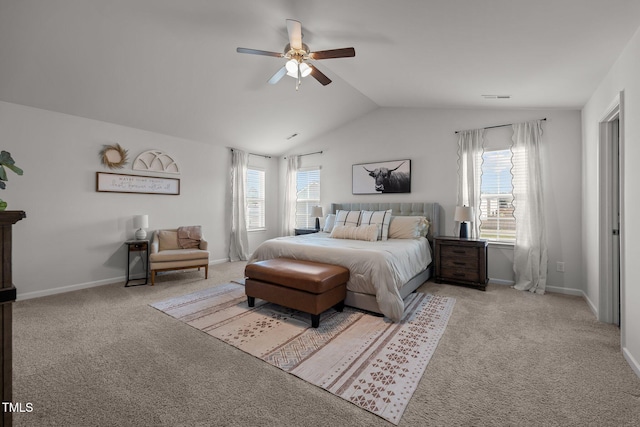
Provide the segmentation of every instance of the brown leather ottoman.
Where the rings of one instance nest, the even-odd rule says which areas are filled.
[[[248,307],[254,307],[256,297],[266,301],[311,314],[312,327],[317,328],[319,324],[320,314],[333,306],[339,311],[343,310],[346,293],[346,283],[349,279],[349,270],[344,267],[313,262],[283,258],[278,258],[269,260],[261,261],[247,265],[245,269],[245,292],[248,298]]]

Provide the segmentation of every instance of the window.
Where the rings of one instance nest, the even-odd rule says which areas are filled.
[[[249,167],[247,170],[246,193],[247,217],[247,230],[259,230],[265,228],[265,171],[258,169]]]
[[[480,238],[492,241],[507,242],[511,243],[515,241],[515,228],[516,224],[514,215],[513,196],[512,169],[514,165],[512,161],[512,153],[510,149],[488,150],[477,158],[482,162],[480,213]]]
[[[315,228],[315,218],[310,217],[312,207],[320,205],[320,167],[312,168],[298,170],[296,178],[297,183],[296,216],[296,228]]]

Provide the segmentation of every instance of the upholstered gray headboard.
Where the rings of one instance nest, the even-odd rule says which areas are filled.
[[[392,216],[425,216],[430,223],[429,230],[427,236],[430,242],[433,242],[433,238],[439,236],[441,231],[440,216],[440,205],[434,202],[426,203],[408,202],[410,203],[331,203],[331,212],[335,214],[337,210],[368,210],[375,211],[392,209]]]

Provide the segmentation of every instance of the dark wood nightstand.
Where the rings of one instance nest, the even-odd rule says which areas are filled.
[[[467,239],[455,237],[435,237],[435,279],[437,283],[444,282],[474,287],[485,291],[488,280],[487,272],[488,268],[487,255],[488,241],[477,239]]]
[[[311,234],[319,232],[320,230],[313,228],[297,228],[295,229],[295,233],[296,237],[298,235]]]

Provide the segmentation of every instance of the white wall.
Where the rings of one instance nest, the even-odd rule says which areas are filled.
[[[8,210],[24,210],[28,217],[14,226],[13,243],[13,280],[20,298],[37,296],[122,280],[126,274],[126,254],[124,241],[134,236],[132,217],[137,214],[149,214],[150,229],[173,228],[182,225],[202,224],[204,234],[209,242],[212,262],[228,260],[229,221],[226,208],[229,195],[229,150],[220,144],[205,144],[78,117],[8,103],[0,102],[0,132],[1,148],[10,152],[24,172],[24,176],[17,176],[10,172],[6,190],[0,192],[0,197],[9,203]],[[180,196],[135,194],[101,193],[95,191],[96,171],[110,171],[101,165],[99,155],[102,145],[118,143],[128,150],[131,162],[143,151],[156,148],[165,151],[177,161],[181,169],[181,192]],[[277,158],[263,162],[268,176],[277,177]],[[275,218],[277,214],[275,203],[270,203],[268,218]],[[254,245],[262,238],[274,237],[278,230],[273,227],[271,235],[255,236]],[[121,173],[144,174],[132,171],[130,162]]]
[[[438,201],[444,208],[444,227],[441,232],[446,235],[454,235],[453,212],[456,202],[457,168],[457,138],[454,131],[545,118],[549,119],[543,124],[544,187],[546,202],[549,261],[548,289],[567,293],[582,294],[581,226],[580,217],[576,217],[576,206],[580,206],[581,165],[580,144],[581,138],[580,115],[579,111],[535,110],[461,110],[382,108],[296,149],[295,154],[324,150],[324,154],[304,157],[303,166],[322,165],[321,186],[323,206],[327,212],[331,202]],[[352,163],[411,158],[412,178],[412,193],[408,194],[355,196],[351,194]],[[506,282],[513,281],[512,267],[512,250],[501,248],[491,248],[489,254],[489,274],[491,278]],[[565,261],[565,273],[556,272],[556,261]],[[487,138],[498,138],[500,131],[487,131]]]
[[[624,155],[622,159],[623,201],[621,236],[623,257],[621,275],[623,279],[622,298],[621,338],[623,353],[636,372],[640,377],[640,272],[634,263],[640,258],[640,229],[634,226],[634,219],[640,216],[640,195],[636,184],[640,178],[640,170],[637,164],[640,159],[640,123],[637,119],[640,115],[640,33],[640,29],[634,36],[612,68],[592,96],[582,111],[583,135],[583,203],[582,201],[584,243],[582,253],[583,263],[586,267],[584,277],[587,295],[593,307],[598,308],[600,283],[599,278],[599,251],[600,243],[598,233],[600,221],[599,214],[599,196],[598,192],[599,172],[598,168],[599,158],[599,123],[611,103],[620,92],[624,91],[624,126],[621,132],[624,139],[622,148]]]
[[[230,152],[219,143],[205,144],[78,117],[1,102],[0,107],[0,135],[5,150],[10,151],[26,175],[20,177],[9,175],[8,188],[0,193],[0,197],[9,202],[9,209],[26,210],[28,218],[16,225],[14,243],[14,280],[21,298],[122,280],[125,274],[126,253],[122,242],[133,235],[132,216],[142,213],[150,214],[150,229],[201,223],[209,241],[213,262],[227,260],[229,223],[225,208],[229,201],[228,168]],[[549,289],[572,293],[581,292],[580,220],[570,214],[580,202],[580,116],[574,111],[482,110],[451,110],[386,108],[380,109],[296,149],[295,154],[324,150],[324,154],[303,157],[303,166],[322,165],[322,198],[326,212],[331,201],[394,201],[399,200],[438,201],[444,208],[443,234],[454,234],[452,212],[456,202],[457,159],[455,130],[459,130],[547,117],[548,121],[544,124],[546,152],[545,194],[547,201],[547,220],[550,250]],[[102,193],[95,192],[95,172],[106,170],[100,163],[98,153],[102,145],[117,143],[128,149],[131,161],[141,152],[152,148],[166,151],[177,160],[181,168],[181,196]],[[351,191],[351,164],[402,158],[412,159],[412,193],[408,195],[384,195],[352,196]],[[267,231],[249,233],[250,251],[261,242],[279,234],[282,173],[286,163],[280,159],[249,156],[250,164],[265,169],[267,182]],[[490,248],[490,278],[508,282],[512,279],[511,250],[502,248]],[[555,261],[566,262],[566,273],[555,272]],[[488,131],[487,138],[497,138],[500,131]],[[129,163],[122,172],[132,173]]]

